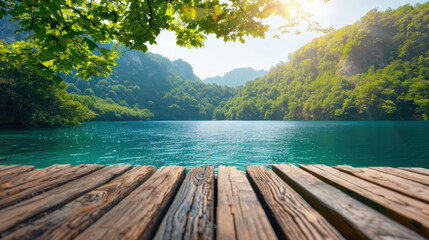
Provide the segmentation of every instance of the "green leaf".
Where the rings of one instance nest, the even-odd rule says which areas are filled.
[[[62,78],[57,75],[55,75],[54,74],[53,79],[55,82],[56,83],[58,84],[62,82],[64,80]]]
[[[105,54],[109,54],[110,52],[110,50],[105,48],[100,48],[100,53],[104,55]]]
[[[85,37],[83,38],[85,42],[86,42],[88,46],[90,51],[92,51],[96,48],[99,49],[99,48],[96,43],[89,39]]]

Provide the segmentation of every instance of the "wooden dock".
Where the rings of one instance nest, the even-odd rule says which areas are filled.
[[[248,166],[245,174],[234,167],[219,166],[216,179],[213,167],[194,167],[187,174],[184,167],[168,166],[157,169],[153,166],[112,165],[107,167],[100,165],[55,165],[40,170],[31,166],[11,165],[0,165],[0,239],[175,239],[385,239],[429,239],[429,170],[421,168],[400,168],[380,167],[356,168],[348,166],[302,165],[274,165],[271,170],[261,166]]]

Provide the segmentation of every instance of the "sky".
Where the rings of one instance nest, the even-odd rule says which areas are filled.
[[[298,35],[293,33],[281,35],[280,39],[274,38],[273,34],[267,34],[265,39],[248,37],[244,44],[237,42],[225,42],[221,39],[217,39],[214,35],[208,35],[203,48],[194,49],[196,48],[189,49],[185,47],[180,47],[176,45],[175,34],[172,32],[164,31],[158,36],[156,45],[149,46],[149,52],[157,53],[172,60],[181,59],[189,63],[198,77],[202,79],[219,75],[222,76],[226,73],[236,68],[240,68],[251,67],[257,70],[263,69],[268,70],[281,61],[286,62],[289,55],[315,38],[324,35],[311,32]],[[373,9],[383,11],[389,8],[393,9],[406,4],[414,5],[425,1],[410,0],[330,0],[327,4],[320,0],[315,0],[307,4],[311,13],[314,15],[314,19],[320,23],[322,27],[328,27],[332,26],[337,30],[347,25],[355,23],[369,11]],[[282,18],[272,18],[268,20],[270,24],[278,24]]]

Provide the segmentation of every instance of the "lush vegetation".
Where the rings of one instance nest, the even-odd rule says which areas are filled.
[[[90,111],[78,101],[75,101],[71,95],[65,92],[66,83],[55,84],[52,79],[47,78],[21,64],[0,62],[0,125],[68,125],[74,125],[94,117],[94,113]]]
[[[14,82],[9,83],[4,80],[1,85],[2,97],[7,98],[10,86],[19,81],[20,87],[15,89],[13,95],[17,95],[23,89],[33,90],[42,94],[35,98],[30,96],[27,91],[23,91],[23,97],[12,98],[1,103],[5,110],[0,114],[2,119],[0,125],[8,124],[25,125],[63,125],[76,124],[87,119],[98,120],[139,120],[162,119],[174,120],[205,119],[212,119],[213,110],[218,106],[220,102],[225,101],[237,94],[237,89],[202,83],[195,75],[191,66],[182,60],[171,61],[159,55],[150,53],[144,53],[117,45],[116,50],[122,53],[121,58],[117,60],[117,65],[113,67],[113,72],[105,77],[98,77],[88,81],[73,74],[60,76],[66,81],[67,85],[63,82],[55,83],[53,79],[45,77],[26,67],[24,72],[31,73],[30,80],[25,79],[24,74],[13,75]],[[22,121],[12,115],[24,109],[18,106],[18,104],[45,106],[44,99],[50,90],[52,95],[61,96],[65,101],[57,101],[48,104],[59,107],[70,101],[83,108],[69,109],[70,118],[83,113],[87,117],[65,120],[66,116],[59,114],[61,120],[49,120],[44,116],[27,111],[28,116]],[[22,34],[13,33],[18,27],[16,23],[7,21],[7,19],[0,19],[0,34],[5,41],[4,45],[10,44],[23,38]],[[8,74],[14,71],[10,62],[2,62],[0,68],[3,74]],[[36,87],[30,85],[26,89],[26,84],[32,85],[32,81],[37,81],[44,84]],[[112,44],[103,44],[99,48],[111,48]],[[68,94],[63,90],[65,86]],[[32,79],[35,75],[39,78]],[[47,89],[38,89],[43,87]]]
[[[68,83],[67,91],[79,95],[84,95],[88,97],[76,97],[75,99],[83,103],[96,113],[99,120],[136,120],[136,116],[142,116],[141,120],[152,119],[161,120],[196,120],[205,119],[209,120],[213,118],[213,112],[220,102],[225,101],[237,94],[237,89],[202,83],[194,74],[191,65],[181,60],[171,61],[159,55],[150,53],[143,53],[132,49],[123,54],[114,68],[114,72],[106,77],[99,77],[95,80],[88,81],[80,78],[75,75],[65,77]],[[115,111],[119,106],[122,110]],[[110,104],[108,108],[106,104]]]
[[[127,107],[119,104],[115,102],[110,98],[104,99],[94,96],[82,96],[74,94],[71,94],[72,98],[77,101],[86,106],[95,113],[95,114],[92,120],[98,120],[102,121],[107,120],[115,121],[126,120],[132,121],[141,120],[150,120],[154,115],[147,109],[140,109],[136,107],[132,108]]]
[[[371,11],[358,22],[314,40],[294,53],[287,63],[278,65],[263,78],[250,82],[233,98],[221,104],[214,112],[214,119],[268,119],[272,120],[295,119],[421,119],[428,120],[429,113],[429,2],[415,7],[407,5],[395,10],[389,10],[385,12]]]
[[[278,29],[278,32],[287,32],[301,23],[307,26],[307,31],[328,31],[319,26],[312,18],[299,2],[291,1],[287,4],[282,0],[259,1],[243,0],[239,1],[197,0],[156,1],[152,0],[143,1],[139,0],[104,0],[98,1],[76,0],[5,0],[0,2],[0,19],[10,15],[13,21],[19,22],[20,28],[19,32],[25,32],[28,36],[25,41],[17,41],[9,45],[0,44],[0,48],[5,53],[0,56],[1,61],[20,62],[59,82],[62,80],[58,74],[69,73],[76,69],[79,76],[85,79],[95,76],[111,74],[118,52],[115,47],[111,48],[100,47],[97,43],[107,43],[115,40],[131,49],[147,51],[147,44],[156,44],[156,39],[162,30],[168,30],[176,33],[176,45],[192,47],[202,47],[207,34],[214,34],[218,38],[222,38],[226,41],[244,41],[243,36],[264,37],[266,32],[271,29],[262,21],[272,15],[282,16],[286,23]]]
[[[24,121],[12,111],[25,111],[17,105],[19,101],[23,101],[23,105],[40,104],[47,99],[51,99],[55,108],[61,108],[72,102],[80,106],[74,99],[87,105],[96,114],[96,119],[111,120],[143,120],[152,118],[159,119],[211,119],[214,108],[235,94],[236,90],[202,83],[193,75],[192,68],[181,60],[169,64],[165,59],[148,54],[151,61],[146,61],[143,69],[111,68],[124,59],[116,61],[124,45],[127,49],[147,51],[147,44],[156,44],[156,40],[162,29],[176,32],[176,45],[192,47],[202,47],[207,34],[213,34],[227,41],[244,41],[243,36],[263,37],[270,27],[262,21],[272,15],[277,15],[285,18],[285,24],[279,28],[279,32],[286,32],[303,22],[307,25],[309,31],[328,31],[312,20],[301,4],[294,2],[284,4],[281,0],[228,2],[192,0],[188,1],[119,0],[105,1],[65,0],[28,0],[18,1],[0,1],[0,24],[1,38],[5,41],[0,41],[0,69],[3,75],[2,94],[9,101],[3,100],[1,104],[8,112],[2,112],[3,123],[12,121],[18,124],[74,124],[91,116],[86,109],[70,111],[69,115],[88,113],[73,120],[62,121],[62,115],[54,111],[46,111],[47,115],[61,116],[55,120],[44,118],[41,113],[28,111]],[[31,89],[41,94],[34,99],[24,98],[18,100],[7,92],[15,83],[22,84],[21,89]],[[64,92],[63,78],[66,75],[72,75],[67,90],[77,94],[71,95]],[[30,76],[16,74],[9,76],[17,67],[17,62]],[[82,81],[98,76],[105,76],[87,85]],[[33,89],[33,78],[43,84],[39,87]],[[54,101],[54,96],[65,101]],[[107,44],[115,40],[117,44]],[[171,69],[163,65],[173,65]],[[12,24],[5,24],[6,20]]]
[[[59,125],[76,124],[87,119],[104,120],[154,120],[265,119],[269,120],[304,119],[318,120],[333,119],[343,120],[360,119],[429,119],[429,2],[414,7],[406,5],[398,9],[383,12],[371,11],[358,22],[314,40],[294,53],[287,63],[279,64],[265,76],[238,88],[207,84],[196,77],[190,65],[182,60],[171,61],[159,55],[130,49],[124,45],[100,44],[93,46],[88,40],[83,40],[90,48],[90,52],[80,58],[81,63],[90,64],[95,59],[110,56],[106,49],[122,54],[113,68],[106,62],[105,69],[97,67],[101,72],[91,72],[91,66],[83,72],[56,70],[71,73],[58,75],[60,79],[50,76],[51,71],[50,64],[59,64],[53,61],[36,71],[11,53],[11,48],[18,49],[15,43],[20,42],[25,45],[22,34],[11,36],[14,26],[6,24],[0,25],[0,33],[7,42],[0,42],[0,124],[49,125]],[[86,73],[94,75],[105,73],[88,81]],[[93,59],[83,60],[88,56],[97,56]],[[59,58],[73,57],[67,54]],[[21,55],[29,55],[24,51]],[[6,19],[0,19],[3,24]]]

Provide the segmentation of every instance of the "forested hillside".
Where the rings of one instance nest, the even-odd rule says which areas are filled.
[[[64,82],[56,83],[51,79],[45,77],[17,61],[12,61],[6,62],[0,61],[0,127],[5,126],[43,126],[66,125],[74,125],[93,118],[95,114],[65,91],[66,85]],[[19,25],[13,22],[9,22],[10,17],[0,19],[0,54],[4,54],[4,46],[13,42],[24,40],[28,35],[24,33],[14,34]]]
[[[1,104],[0,124],[60,125],[65,124],[75,124],[90,118],[97,120],[224,120],[254,120],[258,119],[277,120],[301,119],[314,120],[390,119],[394,120],[429,119],[429,2],[415,6],[405,6],[383,12],[372,10],[358,22],[316,39],[296,51],[285,64],[279,64],[263,77],[247,83],[245,87],[230,87],[204,83],[198,78],[189,64],[181,60],[171,61],[159,55],[118,47],[121,54],[112,74],[87,81],[73,74],[62,76],[67,83],[57,83],[16,62],[0,62],[0,76]],[[1,18],[0,32],[3,43],[2,48],[15,41],[25,39],[23,34],[13,35],[17,25]],[[219,81],[227,79],[228,85],[255,74],[254,69],[228,73]]]
[[[429,2],[415,7],[407,5],[394,10],[379,12],[375,10],[370,11],[358,22],[314,40],[294,53],[287,63],[278,65],[264,77],[253,82],[249,82],[235,97],[219,106],[214,113],[214,119],[312,119],[316,120],[333,119],[429,119]]]
[[[51,79],[47,78],[19,63],[3,62],[0,61],[0,126],[5,125],[9,126],[30,125],[35,126],[70,125],[74,125],[90,119],[94,117],[94,113],[88,110],[88,108],[77,101],[73,99],[72,95],[66,93],[64,82],[56,83]]]
[[[249,67],[250,68],[241,68],[235,69],[227,73],[223,76],[222,77],[220,76],[212,77],[204,79],[205,84],[206,83],[213,83],[224,86],[233,86],[231,87],[240,86],[244,86],[248,81],[252,81],[256,79],[257,78],[265,76],[268,72],[264,70],[260,70],[258,71],[254,69]]]
[[[118,51],[122,53],[119,58],[112,74],[105,77],[98,77],[89,81],[79,78],[74,74],[62,76],[66,83],[56,83],[52,80],[41,76],[34,71],[17,63],[11,64],[0,62],[0,67],[2,71],[0,75],[0,107],[2,111],[0,115],[0,125],[62,125],[77,124],[87,119],[98,120],[184,120],[212,119],[214,110],[220,102],[225,101],[234,96],[238,90],[233,88],[204,83],[195,75],[191,66],[182,60],[171,61],[157,54],[147,53],[118,46]],[[18,27],[17,22],[9,22],[8,18],[0,19],[0,37],[7,44],[26,39],[25,33],[14,34]],[[112,47],[103,45],[102,47]]]
[[[220,102],[225,101],[237,94],[237,89],[204,83],[194,75],[192,68],[189,64],[181,60],[171,61],[159,55],[151,53],[144,53],[140,51],[122,49],[123,54],[119,58],[112,74],[106,77],[99,77],[94,80],[87,81],[73,75],[65,77],[67,84],[67,92],[79,95],[74,98],[82,102],[97,114],[95,120],[145,120],[149,119],[162,120],[195,120],[204,119],[208,120],[213,118],[213,112]]]

